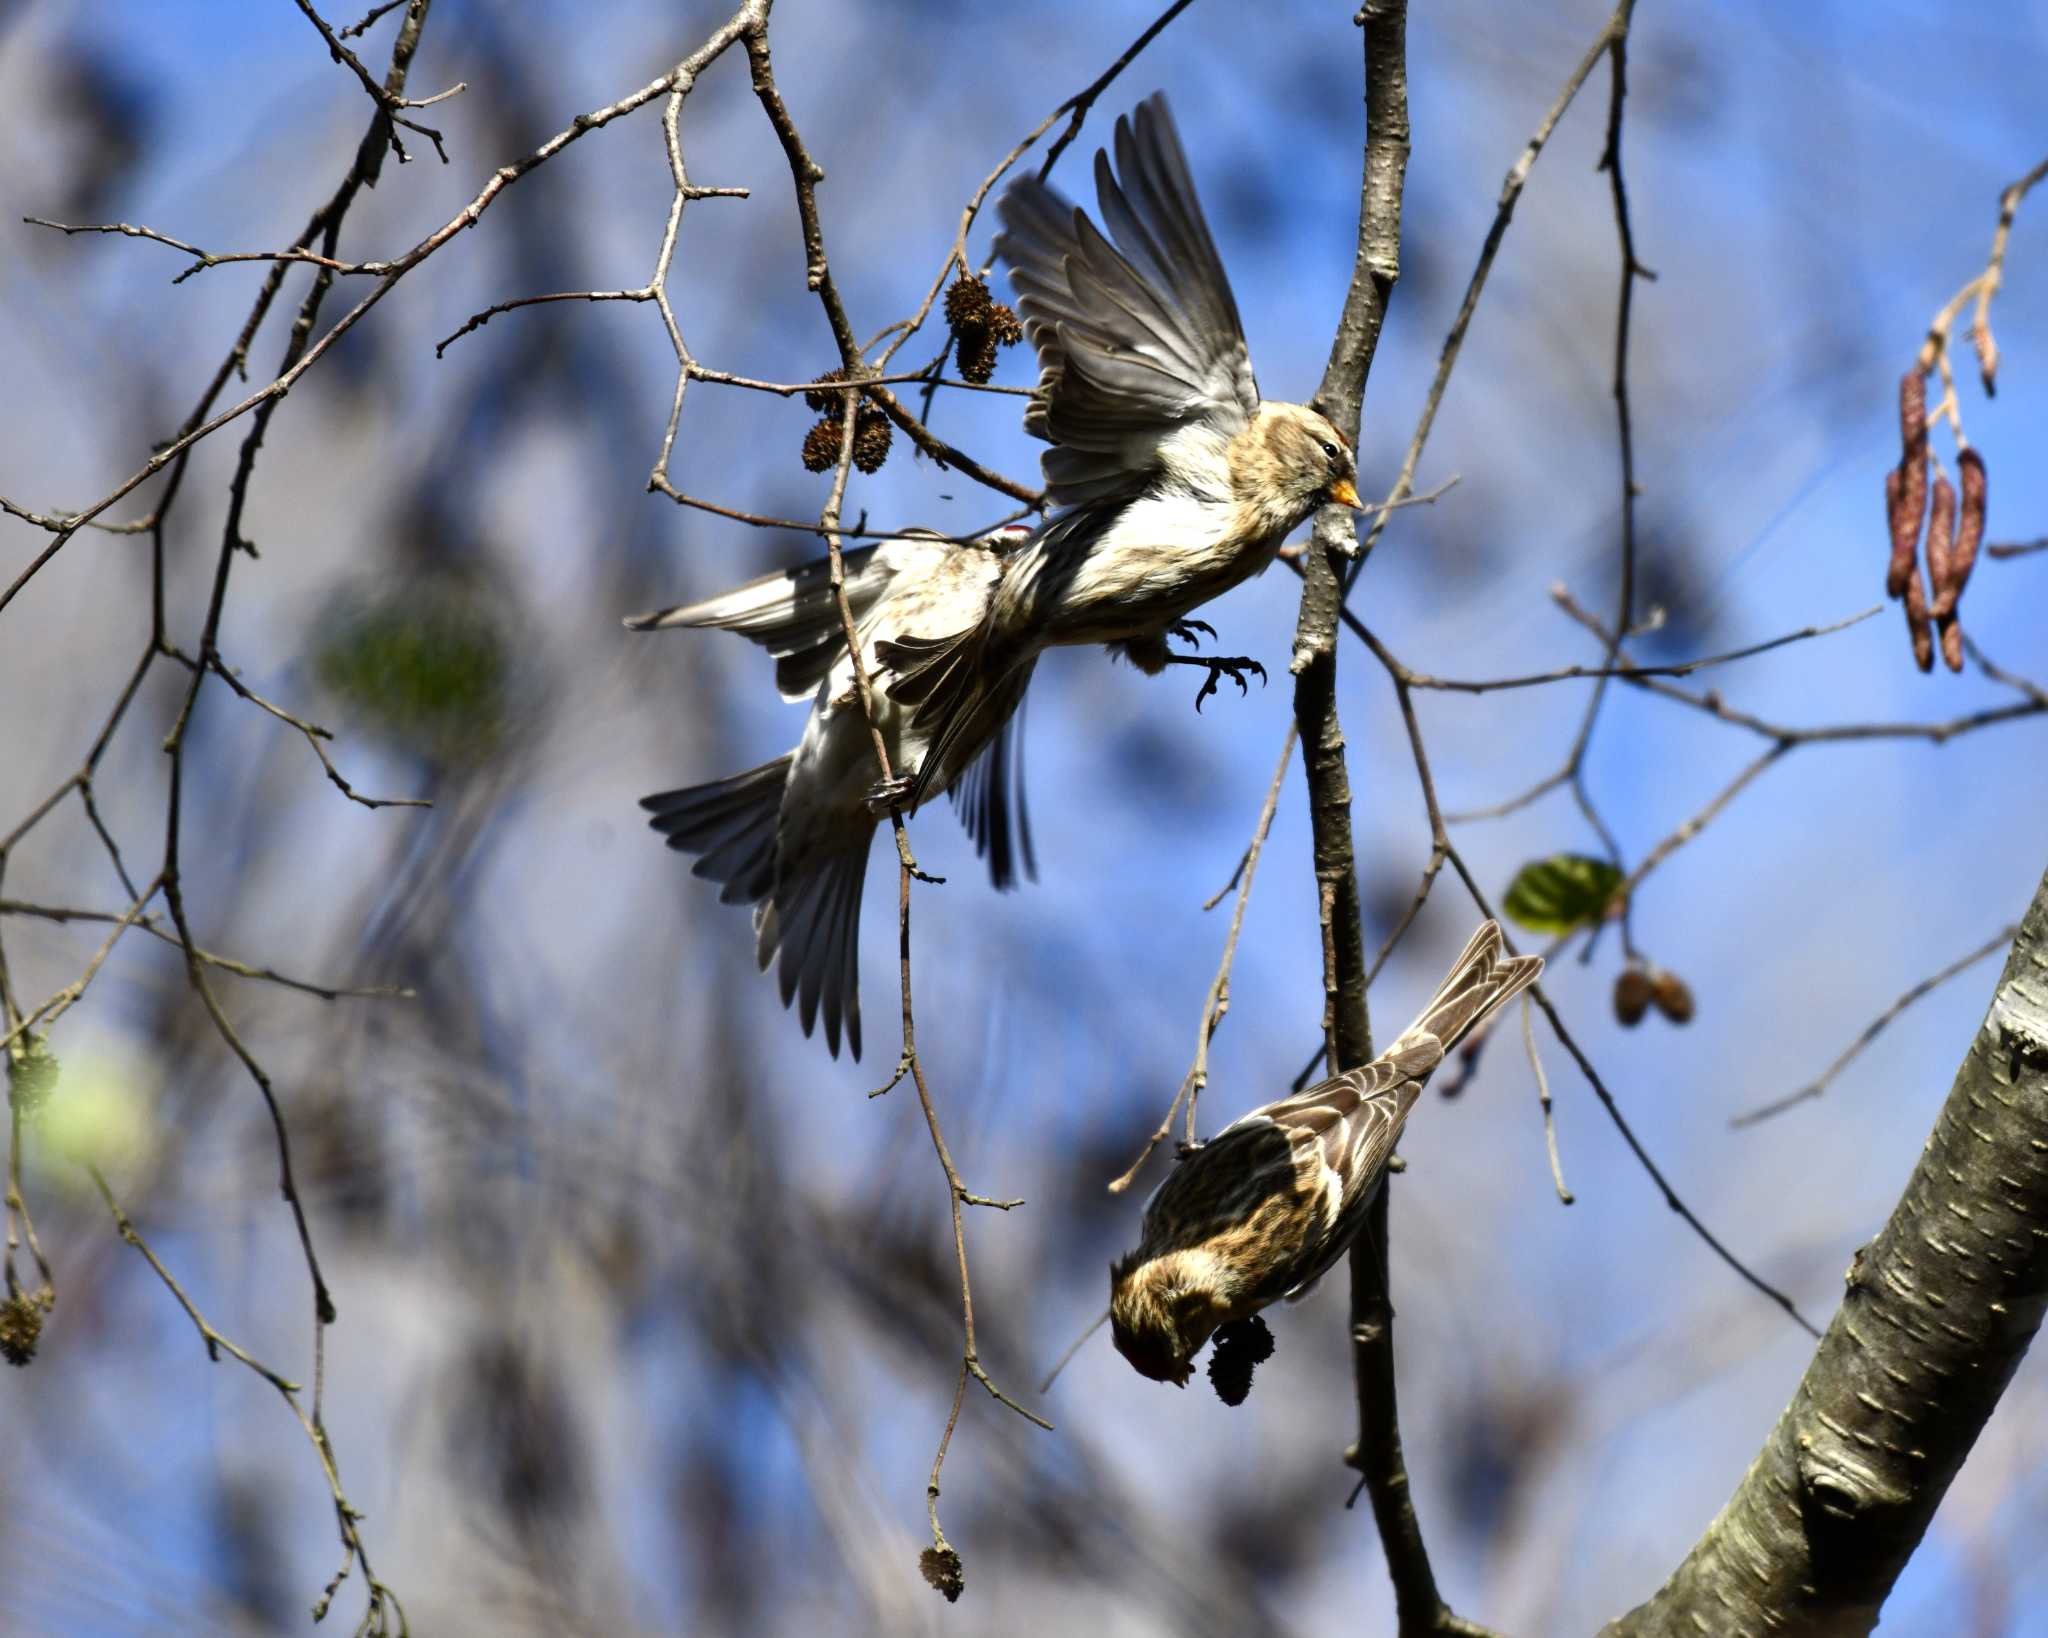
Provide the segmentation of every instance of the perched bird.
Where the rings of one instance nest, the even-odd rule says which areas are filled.
[[[1186,1386],[1193,1356],[1219,1326],[1246,1318],[1279,1299],[1298,1299],[1345,1253],[1363,1225],[1404,1122],[1431,1074],[1464,1035],[1539,977],[1542,958],[1505,956],[1499,924],[1489,920],[1478,929],[1421,1015],[1374,1061],[1249,1113],[1183,1157],[1146,1206],[1140,1247],[1111,1267],[1111,1320],[1116,1349],[1145,1377]]]
[[[628,618],[630,629],[713,628],[737,631],[773,654],[782,697],[813,702],[797,748],[732,778],[648,796],[641,803],[672,848],[701,855],[693,873],[723,884],[722,901],[753,904],[758,964],[765,971],[779,953],[779,982],[785,1007],[794,1001],[807,1036],[821,1012],[828,1047],[837,1056],[842,1025],[854,1059],[862,1053],[857,977],[858,922],[869,851],[879,815],[902,791],[882,788],[827,560],[763,577],[706,601]],[[889,639],[951,629],[980,616],[1001,574],[1005,554],[1029,533],[1018,528],[965,543],[918,531],[843,553],[845,591],[874,691],[875,720],[888,747],[892,770],[915,769],[925,760],[927,740],[877,672],[876,647]],[[960,759],[960,773],[945,782],[999,890],[1014,885],[1018,866],[1036,875],[1021,777],[1021,720],[1015,715],[1030,674],[1028,666],[1015,672],[981,719],[987,729]]]
[[[1042,367],[1037,395],[1025,415],[1026,430],[1056,446],[1042,458],[1048,500],[1060,509],[1012,559],[981,620],[954,633],[885,642],[878,652],[899,674],[894,697],[917,706],[917,725],[935,740],[913,792],[918,801],[959,772],[1010,688],[1046,646],[1103,642],[1149,675],[1177,663],[1209,668],[1197,705],[1228,674],[1240,685],[1256,661],[1172,654],[1168,636],[1193,637],[1189,612],[1269,566],[1287,535],[1326,503],[1358,507],[1353,453],[1345,436],[1315,408],[1260,401],[1234,297],[1205,223],[1165,99],[1155,94],[1114,128],[1115,171],[1105,151],[1095,161],[1098,210],[1109,236],[1043,182],[1021,177],[1002,196],[996,252],[1010,265],[1019,314]]]

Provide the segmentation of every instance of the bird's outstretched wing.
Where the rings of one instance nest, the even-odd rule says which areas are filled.
[[[626,618],[624,623],[633,630],[688,628],[733,630],[760,645],[777,659],[776,682],[784,699],[802,699],[812,694],[845,652],[843,622],[831,585],[829,560],[820,560],[760,577],[712,598]],[[902,568],[901,555],[888,550],[907,543],[892,541],[843,552],[844,584],[856,623],[875,606]]]
[[[1025,879],[1036,880],[1036,864],[1023,775],[1023,686],[1030,678],[1027,670],[1013,688],[1016,698],[1014,708],[995,707],[1003,722],[985,749],[947,790],[979,857],[987,858],[993,886],[1000,892],[1016,886],[1020,870]]]
[[[1025,415],[1025,430],[1058,446],[1042,461],[1050,500],[1062,507],[1107,499],[1139,489],[1158,467],[1160,446],[1192,423],[1204,424],[1226,439],[1245,427],[1260,403],[1237,308],[1203,217],[1165,99],[1155,94],[1115,126],[1115,171],[1106,153],[1098,153],[1095,171],[1099,211],[1109,237],[1048,185],[1028,176],[1011,184],[998,207],[1005,227],[994,247],[1011,268],[1020,315],[1042,366],[1038,398]]]

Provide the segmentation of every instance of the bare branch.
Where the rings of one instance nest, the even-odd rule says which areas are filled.
[[[1909,988],[1860,1032],[1856,1039],[1813,1081],[1784,1096],[1731,1117],[1729,1124],[1735,1129],[1750,1126],[1784,1112],[1804,1101],[1821,1097],[1843,1070],[1893,1021],[1929,993],[1986,958],[2009,947],[2018,933],[2018,924],[2009,924],[1974,950]]]

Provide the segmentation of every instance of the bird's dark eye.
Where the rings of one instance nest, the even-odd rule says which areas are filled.
[[[1329,458],[1333,462],[1337,461],[1339,457],[1338,447],[1333,442],[1324,441],[1321,446],[1322,450]]]

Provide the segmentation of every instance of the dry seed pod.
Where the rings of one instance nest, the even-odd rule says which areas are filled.
[[[993,331],[985,328],[960,333],[957,344],[958,368],[963,379],[977,384],[986,383],[993,375],[997,360],[997,341]]]
[[[30,1297],[22,1294],[0,1302],[0,1358],[17,1367],[26,1367],[34,1359],[44,1321],[43,1309]]]
[[[1958,455],[1960,507],[1946,576],[1935,574],[1933,614],[1939,619],[1952,615],[1973,568],[1985,529],[1987,497],[1985,465],[1979,452],[1967,448]]]
[[[1942,592],[1950,579],[1956,505],[1956,491],[1945,473],[1936,478],[1933,488],[1931,509],[1925,544],[1927,576],[1934,600],[1929,607],[1930,614],[1939,614]]]
[[[957,279],[947,292],[944,304],[944,313],[949,326],[958,337],[963,331],[985,329],[991,324],[993,304],[987,285],[980,277],[969,275]]]
[[[924,1549],[919,1558],[920,1571],[930,1586],[944,1596],[949,1603],[958,1601],[964,1588],[964,1566],[959,1554],[949,1545],[943,1547],[935,1546]]]
[[[1900,467],[1887,469],[1885,480],[1885,496],[1891,543],[1891,550],[1886,579],[1886,595],[1895,600],[1903,595],[1906,581],[1912,570],[1917,542],[1917,528],[1908,528],[1903,508],[1903,490]]]
[[[1916,454],[1924,452],[1927,438],[1925,377],[1916,369],[1909,369],[1901,379],[1899,393],[1902,463],[1908,465]]]
[[[854,463],[862,473],[872,474],[882,466],[889,452],[892,439],[890,423],[878,412],[864,411],[857,418],[853,455]],[[832,422],[835,440],[834,457],[836,461],[838,426]]]
[[[1650,986],[1651,999],[1663,1015],[1672,1023],[1682,1025],[1690,1022],[1696,1013],[1694,999],[1688,985],[1673,972],[1659,971]]]
[[[1959,621],[1951,614],[1940,621],[1940,648],[1944,661],[1952,673],[1961,673],[1964,664],[1963,637]]]
[[[1613,1008],[1617,1020],[1626,1027],[1634,1028],[1644,1017],[1652,998],[1652,981],[1641,968],[1630,967],[1623,970],[1616,978],[1613,993]]]
[[[1254,1313],[1245,1320],[1230,1322],[1218,1328],[1211,1349],[1208,1374],[1219,1399],[1228,1406],[1242,1405],[1248,1395],[1256,1366],[1272,1356],[1275,1340],[1262,1318]]]
[[[805,403],[816,413],[827,414],[838,409],[842,403],[842,394],[836,391],[811,390],[805,393]],[[849,373],[843,367],[826,372],[814,380],[814,387],[823,388],[849,381]]]
[[[828,416],[814,424],[804,439],[801,452],[803,465],[811,472],[822,472],[834,466],[838,459],[842,434],[841,423],[837,418]]]
[[[1917,551],[1927,505],[1928,477],[1927,433],[1925,411],[1925,381],[1916,371],[1909,370],[1900,382],[1901,459],[1897,469],[1900,481],[1895,503],[1888,484],[1887,495],[1893,546],[1887,593],[1895,597],[1904,595],[1906,574],[1901,565],[1909,565]]]
[[[1905,613],[1916,664],[1923,673],[1930,672],[1933,666],[1934,638],[1923,580],[1916,563],[1908,577],[1904,601]]]

